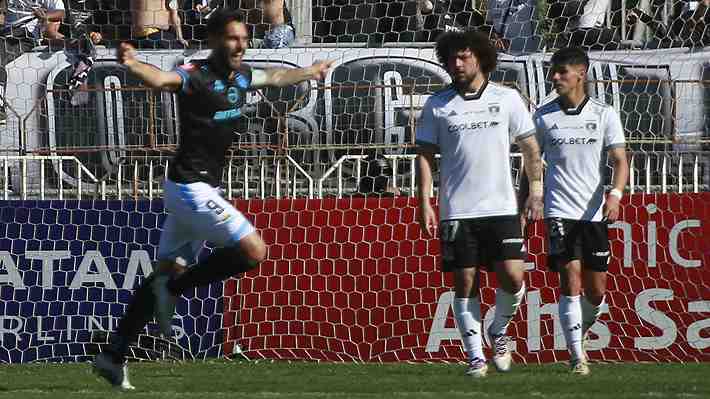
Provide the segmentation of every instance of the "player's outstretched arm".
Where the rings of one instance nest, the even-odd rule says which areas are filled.
[[[293,69],[287,68],[273,68],[264,70],[259,72],[254,71],[252,75],[252,87],[257,88],[268,86],[283,87],[299,83],[303,81],[312,80],[320,80],[324,79],[334,61],[318,61],[309,67]]]
[[[522,151],[525,171],[528,182],[527,198],[523,210],[522,216],[526,217],[533,220],[540,220],[543,216],[543,207],[542,162],[540,154],[540,149],[534,134],[517,141],[517,143]]]
[[[629,175],[629,165],[627,161],[626,153],[624,147],[615,147],[608,150],[608,155],[613,168],[613,187],[606,199],[604,206],[603,213],[604,218],[609,222],[613,223],[618,219],[619,215],[620,203]]]
[[[118,48],[117,53],[117,58],[119,63],[127,67],[128,70],[135,75],[149,87],[166,91],[177,91],[181,88],[182,82],[181,76],[176,72],[171,72],[163,71],[156,67],[139,61],[136,58],[137,55],[134,47],[127,43],[121,43]]]

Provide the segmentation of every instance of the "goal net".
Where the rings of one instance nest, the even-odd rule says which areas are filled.
[[[257,2],[225,5],[245,9],[256,48],[247,52],[244,61],[256,68],[310,66],[315,60],[332,59],[335,65],[324,81],[250,92],[223,177],[224,195],[249,217],[269,245],[269,258],[252,274],[191,292],[179,301],[172,338],[159,337],[156,326],[150,323],[132,350],[137,359],[197,359],[221,357],[355,361],[458,361],[464,359],[451,311],[452,277],[439,272],[438,241],[423,239],[416,223],[416,188],[414,133],[421,108],[428,97],[451,81],[436,57],[431,41],[443,32],[471,26],[486,32],[504,48],[490,80],[517,88],[533,110],[555,95],[548,78],[551,50],[567,44],[581,44],[590,50],[588,95],[612,105],[620,113],[627,138],[632,173],[623,205],[623,218],[610,229],[612,244],[608,308],[592,330],[588,348],[591,359],[607,361],[710,361],[709,189],[707,139],[710,123],[708,51],[697,32],[674,31],[676,18],[693,17],[699,8],[676,10],[666,4],[664,14],[642,0],[634,10],[604,5],[593,13],[585,8],[598,2],[322,1],[287,1],[296,40],[285,49],[268,49],[270,28]],[[116,63],[113,46],[130,30],[130,11],[121,5],[68,1],[69,16],[81,21],[63,30],[76,39],[96,28],[105,38],[95,51],[68,39],[64,52],[52,48],[26,52],[7,64],[3,99],[7,116],[0,137],[0,362],[83,361],[105,345],[136,286],[151,272],[165,214],[161,199],[164,176],[181,136],[175,96],[148,90]],[[525,299],[510,328],[516,361],[535,363],[568,359],[557,315],[558,276],[547,270],[543,230],[538,225],[529,240]],[[190,49],[139,50],[143,61],[168,71],[181,63],[206,59],[205,19],[190,1],[179,14]],[[92,67],[83,86],[71,90],[78,54],[91,55]],[[482,296],[485,324],[491,321],[495,277],[484,274]],[[516,153],[510,160],[516,183],[523,163]],[[583,15],[602,21],[588,29],[580,20]]]

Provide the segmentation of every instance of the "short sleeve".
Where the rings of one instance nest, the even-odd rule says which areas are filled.
[[[416,135],[416,144],[422,146],[439,146],[439,137],[437,125],[434,114],[434,108],[432,98],[429,98],[424,105],[421,115],[417,120]]]
[[[625,146],[625,141],[624,130],[618,113],[613,108],[609,107],[605,113],[604,130],[604,147],[608,149]]]
[[[513,142],[523,139],[536,133],[536,129],[530,112],[519,93],[515,92],[509,96],[508,106],[510,106],[509,121],[509,131],[510,137]]]
[[[535,128],[535,136],[540,149],[541,154],[545,152],[544,144],[545,146],[545,136],[546,130],[543,118],[538,112],[533,115],[533,121]]]
[[[190,63],[186,64],[180,65],[173,70],[175,72],[181,77],[182,82],[180,92],[186,94],[190,92],[193,81],[193,74],[200,69],[196,64]]]

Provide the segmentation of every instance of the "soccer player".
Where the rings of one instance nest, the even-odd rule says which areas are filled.
[[[455,298],[453,307],[455,317],[469,361],[466,374],[475,377],[485,377],[488,368],[482,348],[481,316],[478,274],[482,267],[495,270],[501,288],[496,289],[496,307],[494,320],[488,331],[494,350],[493,363],[499,371],[510,371],[512,361],[506,330],[525,293],[523,264],[524,244],[510,165],[510,145],[516,143],[523,152],[525,168],[530,179],[530,194],[524,207],[524,213],[536,220],[543,216],[542,203],[541,161],[531,115],[518,91],[489,82],[487,77],[496,67],[497,54],[494,46],[486,36],[475,31],[445,33],[436,42],[437,57],[452,78],[452,85],[432,95],[425,104],[416,131],[416,138],[419,148],[418,164],[419,176],[419,222],[426,237],[431,237],[438,220],[430,203],[433,156],[438,151],[441,155],[439,195],[440,213],[439,233],[442,257],[442,271],[454,272]]]
[[[589,58],[581,48],[568,48],[559,49],[552,57],[551,79],[559,96],[536,111],[534,119],[538,132],[538,140],[547,165],[545,191],[545,217],[548,239],[548,261],[552,270],[560,272],[561,296],[559,302],[559,315],[571,360],[571,373],[585,375],[590,373],[582,343],[584,336],[600,315],[604,301],[610,249],[608,239],[607,226],[619,218],[619,205],[629,172],[625,151],[624,131],[618,114],[611,106],[588,97],[585,90]],[[605,195],[602,171],[606,163],[605,152],[613,167],[613,188]]]
[[[324,78],[332,62],[317,62],[308,68],[292,69],[281,68],[262,70],[252,69],[241,61],[250,40],[246,27],[236,11],[219,10],[210,19],[207,27],[210,46],[213,51],[206,62],[188,63],[168,72],[138,61],[134,48],[123,43],[118,50],[118,61],[150,87],[178,93],[180,123],[182,128],[180,146],[170,167],[165,185],[165,205],[170,213],[164,223],[158,253],[158,271],[150,276],[138,289],[106,351],[97,355],[94,363],[96,371],[113,385],[123,389],[134,389],[129,381],[125,361],[129,348],[154,312],[162,333],[169,338],[173,335],[171,324],[177,298],[186,290],[220,281],[255,268],[266,256],[265,243],[244,216],[220,196],[217,186],[221,180],[226,153],[241,122],[241,107],[245,104],[246,91],[266,86],[282,87],[308,80]],[[208,257],[194,266],[196,255],[205,240],[217,246]]]

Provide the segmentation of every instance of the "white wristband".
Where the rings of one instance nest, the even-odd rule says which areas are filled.
[[[539,197],[543,196],[543,184],[541,181],[537,180],[529,182],[529,191],[530,195],[539,196]]]
[[[619,200],[621,200],[623,196],[623,193],[619,190],[615,188],[609,191],[609,195],[615,197]]]

